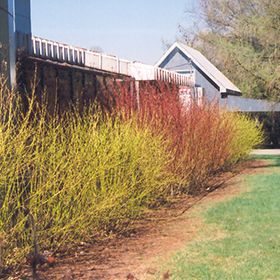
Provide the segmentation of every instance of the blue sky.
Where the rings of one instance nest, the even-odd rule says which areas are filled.
[[[113,54],[125,59],[141,61],[146,63],[153,64],[160,58],[164,50],[163,48],[162,39],[172,43],[178,35],[178,24],[186,22],[186,16],[184,12],[187,6],[196,0],[50,0],[46,1],[42,0],[32,0],[32,24],[33,34],[38,36],[79,46],[89,48],[98,46],[106,53]]]

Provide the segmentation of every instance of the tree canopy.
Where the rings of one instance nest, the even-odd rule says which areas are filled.
[[[194,33],[192,42],[195,47],[199,49],[222,71],[239,86],[244,95],[253,97],[280,100],[280,0],[199,0],[199,9],[203,22],[198,27]],[[183,39],[189,42],[190,34],[185,28],[182,33]],[[195,10],[195,16],[199,12]]]

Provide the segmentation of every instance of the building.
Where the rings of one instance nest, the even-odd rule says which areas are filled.
[[[200,104],[201,99],[218,102],[221,106],[230,111],[253,112],[261,112],[280,111],[280,103],[275,103],[265,100],[247,98],[243,97],[240,89],[235,85],[220,71],[201,53],[197,50],[179,42],[175,42],[165,53],[155,65],[156,68],[160,68],[188,76],[189,79],[193,80],[194,86],[194,92],[192,93],[182,90],[183,100],[189,100],[189,94],[193,94],[193,97],[197,99]]]
[[[223,99],[230,95],[237,96],[241,96],[241,90],[236,86],[221,72],[203,55],[198,51],[182,43],[176,42],[171,46],[156,64],[155,66],[161,68],[171,71],[186,75],[191,77],[192,75],[195,85],[195,87],[204,89],[204,94],[206,98],[210,101],[215,100],[223,102],[222,98]]]

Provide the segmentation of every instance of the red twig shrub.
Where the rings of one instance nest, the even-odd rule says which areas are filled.
[[[172,187],[172,191],[188,191],[192,193],[200,192],[203,188],[207,186],[207,182],[212,176],[228,167],[231,163],[231,158],[234,156],[231,147],[233,142],[236,142],[237,133],[234,124],[234,115],[229,115],[219,108],[218,104],[214,103],[205,103],[199,107],[195,101],[184,105],[178,94],[179,90],[177,86],[160,82],[140,82],[137,94],[137,86],[133,83],[114,83],[109,86],[114,102],[115,113],[121,113],[124,118],[136,117],[139,125],[146,127],[150,127],[154,133],[163,135],[166,142],[166,148],[167,152],[173,155],[172,159],[167,170],[174,175],[174,183]]]

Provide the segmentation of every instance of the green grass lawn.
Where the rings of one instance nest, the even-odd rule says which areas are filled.
[[[252,175],[246,175],[244,182],[248,191],[241,194],[233,199],[218,203],[201,213],[205,221],[205,226],[196,239],[180,252],[177,253],[169,264],[164,266],[165,272],[168,268],[172,274],[171,279],[236,279],[240,280],[247,279],[280,279],[280,157],[266,156],[259,156],[258,158],[269,160],[270,166],[263,168],[262,172]]]

